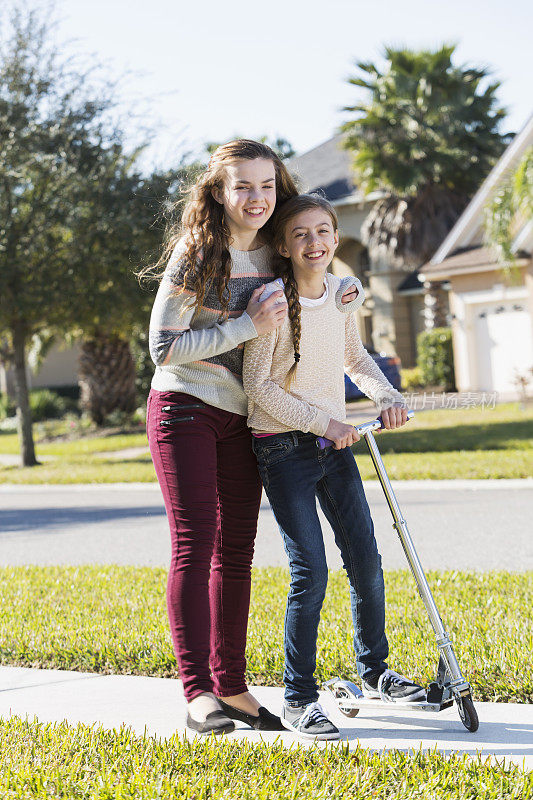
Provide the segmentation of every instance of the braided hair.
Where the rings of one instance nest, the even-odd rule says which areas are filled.
[[[301,307],[299,297],[298,288],[294,276],[291,263],[289,259],[284,259],[283,270],[281,276],[283,280],[285,288],[285,293],[288,305],[288,314],[292,332],[294,352],[294,363],[291,367],[286,377],[284,385],[285,390],[289,391],[291,385],[294,379],[297,365],[300,360],[301,322]]]
[[[288,392],[294,379],[300,356],[301,328],[301,309],[297,284],[294,275],[290,258],[286,258],[280,255],[280,249],[285,245],[285,236],[288,223],[301,212],[316,209],[325,210],[331,218],[334,231],[338,230],[338,220],[335,210],[324,196],[313,193],[295,196],[287,200],[277,208],[272,218],[272,241],[275,248],[278,252],[278,256],[274,263],[274,267],[277,277],[281,277],[284,283],[286,296],[288,304],[288,314],[292,332],[294,352],[294,363],[291,367],[286,377],[284,387]]]

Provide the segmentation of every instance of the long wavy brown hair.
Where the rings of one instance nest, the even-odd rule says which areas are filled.
[[[224,208],[213,198],[213,188],[223,189],[226,166],[241,160],[266,159],[272,161],[275,169],[276,201],[277,206],[297,194],[297,188],[288,170],[276,153],[267,144],[245,139],[237,139],[220,146],[214,151],[206,169],[188,190],[180,222],[170,226],[166,233],[161,256],[155,265],[143,271],[140,276],[161,279],[170,258],[180,242],[179,261],[184,265],[180,273],[178,291],[189,291],[195,294],[195,316],[202,305],[208,286],[212,281],[222,307],[221,320],[227,317],[230,298],[229,281],[231,269],[231,259],[229,250],[230,232],[224,218]],[[261,236],[267,244],[272,242],[272,222],[270,218],[261,230]]]
[[[285,245],[287,226],[299,213],[310,210],[321,209],[327,212],[331,219],[334,231],[338,231],[338,220],[334,207],[321,195],[312,193],[295,196],[289,199],[276,211],[271,219],[272,223],[272,243],[277,253],[274,263],[275,276],[283,278],[288,306],[288,314],[292,332],[294,352],[294,363],[291,367],[286,377],[284,387],[288,391],[295,377],[297,365],[300,360],[301,320],[301,309],[297,284],[294,275],[290,258],[283,257],[279,250]]]

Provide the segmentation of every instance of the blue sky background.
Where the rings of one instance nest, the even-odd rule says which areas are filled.
[[[252,137],[281,135],[289,139],[300,153],[328,139],[345,117],[339,109],[365,97],[364,91],[345,83],[355,59],[382,62],[383,45],[433,48],[444,42],[458,42],[457,62],[491,66],[501,83],[500,100],[509,110],[507,130],[519,130],[533,110],[531,86],[532,56],[533,4],[524,0],[405,0],[396,3],[391,0],[351,0],[272,0],[268,2],[195,0],[56,0],[59,40],[78,40],[68,48],[95,54],[114,76],[132,71],[121,85],[124,108],[132,108],[153,131],[145,163],[161,166],[172,164],[186,150],[199,151],[203,141],[226,141],[236,134]]]

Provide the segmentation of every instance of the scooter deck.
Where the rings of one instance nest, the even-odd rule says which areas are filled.
[[[454,705],[452,699],[441,704],[424,701],[402,702],[388,702],[377,699],[370,699],[364,697],[356,700],[335,699],[338,705],[341,710],[345,708],[352,710],[364,708],[368,708],[374,710],[381,708],[386,709],[399,709],[411,711],[434,712],[439,712]]]
[[[374,710],[382,708],[387,709],[395,708],[410,711],[439,712],[452,706],[454,701],[451,697],[441,702],[431,702],[426,699],[409,702],[395,702],[385,701],[378,698],[369,698],[365,696],[359,686],[351,681],[345,681],[337,678],[324,682],[323,687],[334,699],[340,710],[344,713],[358,710],[362,708],[368,708]]]

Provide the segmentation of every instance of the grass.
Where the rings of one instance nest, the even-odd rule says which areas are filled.
[[[110,731],[84,725],[46,724],[24,721],[16,717],[0,722],[0,791],[3,800],[29,800],[33,798],[75,798],[79,800],[188,800],[296,800],[307,797],[317,800],[416,800],[523,800],[533,793],[533,775],[517,766],[491,766],[483,757],[447,756],[436,753],[390,751],[382,755],[357,747],[350,751],[342,746],[305,748],[300,745],[289,749],[277,742],[272,744],[213,739],[188,741],[176,735],[168,740],[137,736],[128,728]]]
[[[351,751],[345,746],[311,747],[212,739],[189,741],[177,735],[168,740],[136,735],[131,729],[105,730],[100,726],[48,724],[13,717],[0,721],[0,796],[6,800],[167,800],[298,800],[302,797],[325,800],[521,800],[533,796],[533,774],[512,764],[490,762],[485,756],[443,755],[435,751],[375,753],[359,745]],[[177,676],[165,611],[166,572],[160,568],[92,567],[24,567],[0,569],[0,602],[4,611],[0,622],[0,663],[112,673]],[[455,640],[456,652],[477,700],[533,701],[533,632],[528,603],[533,591],[533,574],[447,572],[428,574],[440,611]],[[406,571],[386,573],[388,630],[392,654],[391,663],[419,679],[432,678],[437,663],[433,638],[412,579]],[[248,680],[266,684],[281,684],[281,638],[288,573],[281,569],[257,569],[254,574],[248,651]],[[345,574],[332,572],[319,635],[318,677],[351,676],[353,669],[349,607]]]
[[[148,447],[145,431],[141,430],[140,432],[128,433],[119,432],[96,434],[90,436],[68,440],[60,438],[56,441],[43,441],[39,435],[35,436],[37,452],[39,456],[46,455],[61,457],[72,457],[89,455],[119,450],[132,447]],[[0,454],[19,454],[19,444],[17,435],[12,433],[0,433]]]
[[[404,428],[391,434],[381,434],[377,440],[390,476],[394,480],[464,478],[468,479],[499,478],[525,478],[533,475],[533,408],[522,410],[515,404],[504,404],[491,409],[468,409],[422,411]],[[49,440],[55,431],[63,438],[67,431],[62,421],[40,426],[37,430],[37,454],[51,459],[35,467],[23,468],[13,465],[0,465],[0,483],[29,484],[62,484],[77,483],[148,482],[156,480],[149,453],[131,459],[106,457],[106,453],[132,447],[147,447],[145,432],[123,433],[116,431],[81,438]],[[374,479],[376,475],[364,443],[359,442],[354,449],[363,479]],[[14,433],[0,433],[0,454],[17,454],[19,446]]]
[[[0,568],[0,602],[3,612],[0,622],[0,664],[76,670],[92,672],[176,677],[178,673],[171,645],[165,606],[166,571],[162,569],[125,567],[32,567]],[[445,572],[428,574],[442,617],[452,635],[459,661],[477,700],[533,702],[533,626],[529,609],[533,588],[533,574]],[[386,572],[387,610],[387,631],[391,648],[390,665],[424,683],[433,679],[437,661],[434,637],[411,575],[406,571]],[[288,574],[285,569],[255,569],[247,650],[248,682],[267,685],[282,685],[282,633]],[[343,572],[332,572],[319,633],[317,678],[321,681],[333,676],[352,677],[354,670],[351,622],[346,577]]]
[[[57,463],[52,462],[33,467],[22,468],[14,466],[0,466],[0,484],[19,484],[30,485],[53,484],[119,483],[124,482],[156,482],[156,478],[150,455],[120,461],[116,460],[95,458],[69,458]]]

